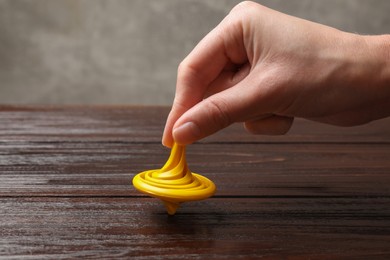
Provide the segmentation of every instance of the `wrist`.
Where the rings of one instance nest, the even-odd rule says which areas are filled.
[[[382,76],[385,86],[388,90],[390,93],[390,35],[385,35],[377,37],[379,38],[378,40],[381,47],[379,49],[380,54],[382,58],[383,66],[382,72]]]
[[[342,32],[338,46],[340,46],[336,54],[339,59],[339,63],[333,73],[331,82],[337,89],[331,89],[331,94],[338,93],[342,101],[334,108],[339,115],[343,114],[341,125],[355,125],[365,123],[385,117],[390,116],[390,35],[376,36],[364,36]]]
[[[375,36],[362,36],[367,46],[367,50],[365,54],[371,64],[375,64],[375,71],[374,71],[372,84],[367,87],[376,94],[377,100],[377,106],[381,109],[375,109],[374,114],[378,118],[390,116],[390,35],[379,35]]]
[[[377,36],[362,36],[364,39],[368,47],[367,55],[369,55],[372,57],[372,61],[378,65],[378,73],[377,75],[382,84],[390,88],[390,35],[379,35]]]

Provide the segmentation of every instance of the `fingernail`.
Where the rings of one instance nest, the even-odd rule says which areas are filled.
[[[201,133],[200,129],[195,123],[191,122],[186,122],[180,126],[173,129],[173,136],[176,143],[184,145],[192,143],[198,139],[200,137]]]

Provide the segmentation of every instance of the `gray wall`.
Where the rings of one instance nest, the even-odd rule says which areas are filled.
[[[186,56],[199,40],[221,20],[238,1],[227,0],[0,0],[0,104],[148,104],[171,105],[174,94],[177,64]],[[366,34],[390,33],[390,0],[265,0],[260,2],[270,7],[290,14],[326,24],[348,31]]]

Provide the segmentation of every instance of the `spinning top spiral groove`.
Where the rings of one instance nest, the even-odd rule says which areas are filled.
[[[133,184],[136,189],[153,197],[161,199],[165,205],[165,206],[169,215],[174,215],[180,203],[188,201],[201,200],[210,197],[215,193],[216,187],[214,183],[207,178],[198,174],[191,172],[188,167],[185,154],[185,146],[180,146],[175,143],[172,148],[170,156],[165,164],[161,169],[147,170],[136,175],[133,179]]]

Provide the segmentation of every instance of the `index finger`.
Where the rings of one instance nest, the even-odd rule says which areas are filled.
[[[179,65],[177,78],[176,91],[173,105],[165,126],[163,137],[163,145],[171,147],[173,143],[172,130],[174,124],[185,112],[198,103],[203,100],[208,87],[212,81],[218,77],[227,64],[232,62],[238,64],[243,63],[246,59],[246,55],[242,40],[242,31],[239,26],[232,26],[232,24],[224,19],[219,25],[203,38],[193,50]]]

